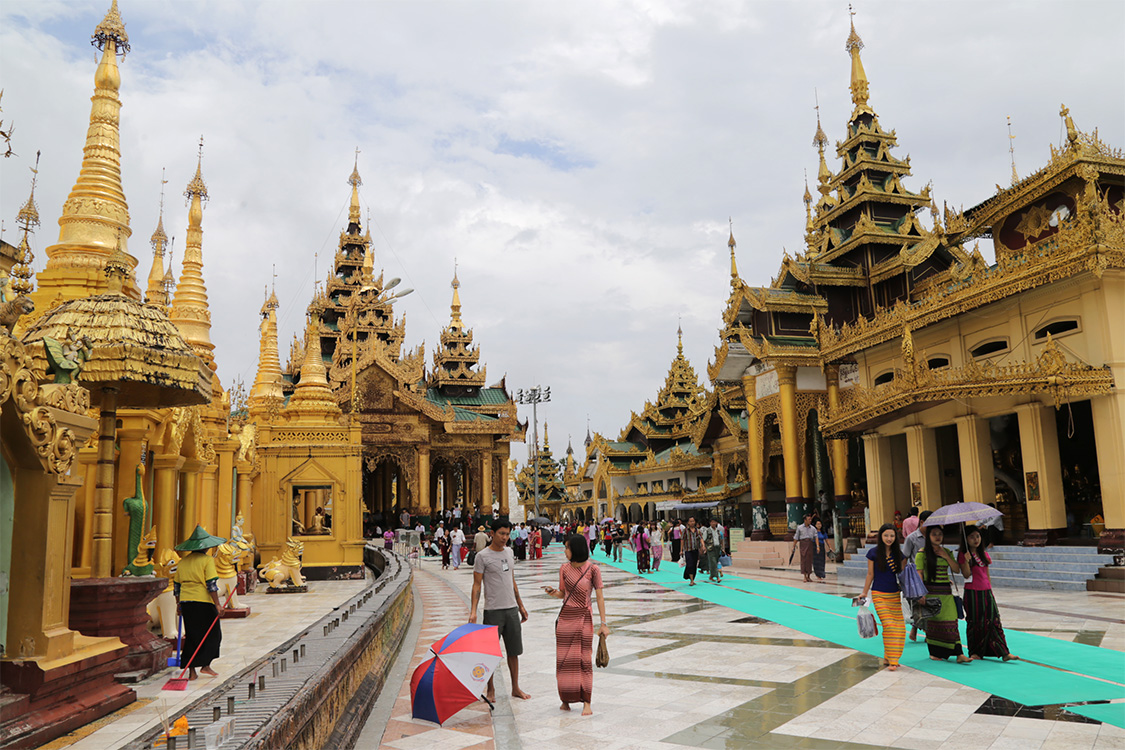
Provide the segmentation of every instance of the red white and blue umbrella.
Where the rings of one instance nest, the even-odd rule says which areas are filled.
[[[501,661],[498,627],[468,623],[460,626],[431,646],[432,657],[418,666],[412,675],[411,684],[412,717],[441,724],[463,708],[481,699],[486,684]]]

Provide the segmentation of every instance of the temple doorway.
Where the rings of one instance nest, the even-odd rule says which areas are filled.
[[[406,473],[394,456],[381,456],[374,459],[368,459],[364,473],[364,496],[363,531],[365,538],[371,538],[376,526],[386,529],[397,527],[399,512],[408,505],[407,500]]]
[[[1004,514],[1004,542],[1011,543],[1021,541],[1028,530],[1027,505],[1021,447],[1017,414],[1007,414],[989,419],[990,434],[996,491],[995,502],[997,509]]]
[[[1064,405],[1056,411],[1056,423],[1066,511],[1067,535],[1068,540],[1087,542],[1095,541],[1101,532],[1094,527],[1104,525],[1096,442],[1094,434],[1092,412],[1089,400]]]

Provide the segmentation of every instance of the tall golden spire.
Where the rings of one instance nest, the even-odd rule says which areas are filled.
[[[813,139],[812,144],[818,151],[819,160],[818,177],[818,191],[823,195],[827,195],[830,191],[829,183],[832,177],[831,171],[827,165],[824,154],[825,149],[828,145],[828,139],[822,127],[819,112],[818,96],[815,108],[817,113],[817,128]]]
[[[683,347],[682,338],[683,334],[682,327],[682,322],[678,324],[677,332],[678,338],[677,351],[678,349],[678,356],[683,356]]]
[[[358,187],[363,184],[360,176],[358,172],[358,158],[359,150],[357,147],[356,151],[354,167],[352,172],[347,181],[352,186],[352,190],[349,211],[349,224],[354,224],[358,226],[361,218],[360,213],[360,206],[358,192]]]
[[[849,4],[849,13],[851,17],[850,33],[846,41],[845,48],[852,58],[850,90],[855,108],[852,119],[859,113],[864,112],[874,114],[868,105],[869,88],[867,79],[860,55],[860,51],[864,45],[854,26],[854,18],[855,12]]]
[[[158,222],[156,229],[150,239],[150,243],[153,249],[153,259],[148,278],[145,299],[145,303],[162,306],[167,306],[168,302],[167,294],[164,288],[165,271],[164,266],[164,254],[168,238],[163,226],[164,187],[167,183],[162,169],[160,206]]]
[[[805,187],[802,199],[806,209],[806,227],[807,231],[811,231],[813,229],[814,225],[811,208],[812,204],[812,197],[809,188],[806,170],[805,175]]]
[[[309,315],[305,338],[304,356],[300,371],[300,379],[284,411],[295,419],[319,420],[328,415],[337,415],[341,413],[329,387],[321,348],[316,316]]]
[[[37,151],[35,167],[31,169],[33,175],[29,197],[17,214],[17,223],[23,232],[17,250],[16,262],[13,266],[10,273],[12,291],[18,295],[27,295],[33,290],[32,278],[34,274],[32,267],[34,256],[30,246],[29,235],[36,228],[40,226],[40,218],[34,198],[34,193],[37,181],[39,155]]]
[[[283,400],[282,384],[283,376],[279,358],[277,328],[277,311],[279,304],[275,291],[269,291],[261,310],[262,322],[260,326],[260,352],[257,373],[248,398],[248,405],[251,415],[267,411],[273,404],[280,405]]]
[[[459,295],[459,291],[460,283],[457,275],[456,260],[455,261],[455,271],[451,285],[453,291],[451,305],[451,321],[450,328],[456,330],[462,326],[461,313],[461,303]]]
[[[1014,153],[1014,143],[1015,137],[1012,133],[1011,122],[1011,118],[1009,115],[1007,119],[1008,135],[1010,144],[1011,170],[1011,182],[1014,186],[1019,180]]]
[[[214,346],[210,338],[211,317],[209,310],[207,292],[203,276],[202,231],[203,204],[209,197],[201,172],[203,140],[201,136],[196,172],[184,194],[190,203],[186,243],[183,256],[181,276],[177,286],[170,314],[170,318],[199,356],[211,365],[214,361],[213,352]]]
[[[731,218],[730,223],[730,235],[728,243],[731,259],[731,280],[732,286],[738,283],[738,272],[735,254],[736,242],[733,236],[733,222]]]
[[[130,48],[123,21],[114,0],[111,7],[94,32],[91,43],[103,52],[94,77],[95,88],[80,173],[65,203],[59,220],[60,230],[58,243],[46,249],[48,270],[39,278],[42,296],[61,294],[66,298],[85,296],[96,291],[88,286],[76,286],[73,273],[65,273],[64,269],[102,269],[120,239],[122,252],[127,253],[127,240],[131,233],[128,209],[121,181],[121,160],[119,127],[121,103],[118,94],[121,81],[116,55],[124,57]],[[126,293],[140,297],[131,279],[126,279]],[[137,261],[127,256],[131,272]],[[100,286],[104,281],[91,282]]]

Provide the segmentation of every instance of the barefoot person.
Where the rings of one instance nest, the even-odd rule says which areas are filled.
[[[870,590],[875,609],[883,629],[884,653],[882,663],[890,671],[897,671],[904,646],[905,626],[900,596],[900,586],[897,576],[903,569],[904,559],[897,541],[897,531],[893,524],[885,524],[879,529],[876,546],[867,551],[867,574],[860,598],[866,599]]]
[[[583,703],[583,716],[592,715],[591,701],[593,678],[593,649],[592,594],[596,595],[600,620],[599,634],[608,636],[610,631],[606,623],[606,615],[600,570],[589,558],[589,548],[584,537],[573,535],[567,539],[564,549],[568,562],[561,566],[559,574],[559,588],[543,587],[547,594],[564,601],[555,626],[556,646],[556,675],[562,711],[570,711],[570,703]]]
[[[514,577],[514,555],[507,545],[511,532],[511,523],[502,517],[492,523],[493,532],[491,544],[476,555],[469,619],[470,624],[477,622],[477,610],[483,587],[485,604],[482,624],[498,626],[500,637],[503,641],[512,684],[512,696],[526,700],[531,696],[520,689],[518,657],[522,654],[522,623],[527,621],[529,615],[522,602]],[[491,702],[495,699],[494,679],[490,678],[486,695]]]
[[[972,661],[964,653],[958,623],[958,615],[951,584],[951,572],[959,568],[951,553],[943,546],[944,536],[942,525],[923,527],[926,544],[916,555],[916,566],[928,591],[921,603],[932,597],[940,601],[941,609],[926,624],[926,641],[931,659],[943,661],[954,655],[958,663],[968,664]]]
[[[207,676],[218,676],[210,665],[219,655],[222,637],[220,623],[216,620],[222,615],[224,608],[218,596],[218,577],[214,558],[206,551],[227,542],[223,538],[212,536],[199,525],[188,539],[174,548],[178,551],[188,553],[179,562],[174,580],[174,595],[177,601],[177,613],[182,616],[184,629],[181,650],[185,660],[181,666],[189,668],[189,680],[197,680],[197,669]]]
[[[970,658],[979,660],[985,657],[999,657],[1006,661],[1019,659],[1008,650],[998,608],[992,591],[988,569],[991,561],[982,541],[982,531],[976,528],[972,528],[967,531],[956,560],[962,573],[966,577],[964,605],[966,616],[967,641]]]

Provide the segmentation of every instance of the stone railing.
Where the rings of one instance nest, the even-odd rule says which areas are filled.
[[[223,732],[222,748],[310,750],[353,746],[394,662],[413,615],[414,603],[411,568],[404,558],[371,543],[364,548],[364,563],[375,577],[365,590],[335,609],[302,632],[168,719],[172,721],[185,714],[191,727],[197,728],[193,747],[207,747],[206,734]],[[155,728],[127,746],[127,750],[141,750],[164,745],[162,729]],[[188,747],[187,738],[178,737],[177,747]],[[237,707],[232,717],[227,712],[230,705]]]

